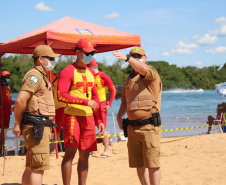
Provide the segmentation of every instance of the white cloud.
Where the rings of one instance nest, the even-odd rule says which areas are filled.
[[[204,64],[200,61],[197,61],[192,63],[194,64],[192,65],[201,66]]]
[[[223,25],[220,29],[215,31],[215,34],[221,36],[226,36],[226,25]]]
[[[173,54],[178,54],[182,55],[187,54],[193,54],[194,52],[188,49],[172,49],[171,52]]]
[[[168,52],[166,51],[164,52],[163,52],[159,55],[164,56],[170,56],[172,55]]]
[[[178,41],[176,44],[176,48],[179,49],[193,49],[198,48],[198,45],[193,43],[189,44],[186,44],[182,41]]]
[[[226,54],[226,47],[218,47],[214,49],[210,49],[205,51],[206,53],[217,54]]]
[[[39,3],[34,6],[35,10],[40,11],[55,11],[55,10],[45,5],[44,2],[41,2]]]
[[[110,14],[108,14],[103,16],[104,19],[115,19],[119,17],[119,14],[115,12],[114,12]]]
[[[197,62],[186,62],[181,65],[181,66],[185,67],[186,66],[193,66],[202,67],[203,65],[203,63],[199,61],[195,61]]]
[[[196,39],[198,40],[196,40],[199,45],[210,45],[216,43],[217,39],[217,36],[214,35],[212,36],[208,34],[206,34],[203,36]]]
[[[226,25],[226,17],[222,16],[223,17],[220,17],[214,20],[214,24],[215,23],[219,25]]]
[[[199,38],[201,36],[197,35],[194,35],[196,36],[191,37],[191,39],[195,40]]]

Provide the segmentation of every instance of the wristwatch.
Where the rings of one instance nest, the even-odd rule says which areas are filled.
[[[124,61],[127,62],[130,58],[131,57],[130,54],[128,54],[126,55],[127,59]]]

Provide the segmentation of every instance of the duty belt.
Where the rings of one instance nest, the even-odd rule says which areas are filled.
[[[128,120],[128,125],[135,126],[141,126],[145,125],[150,124],[154,125],[154,122],[152,117],[149,117],[151,118],[136,120]]]
[[[133,126],[141,126],[149,124],[154,125],[154,127],[159,127],[161,124],[161,120],[159,112],[155,112],[157,113],[152,113],[152,117],[145,119],[133,120],[129,120],[128,118],[128,123],[126,124]]]
[[[49,119],[47,116],[39,115],[34,115],[27,113],[25,113],[23,117],[23,119],[22,123],[25,125],[33,125],[42,124],[46,126],[52,126],[57,127],[57,125],[54,121],[50,120]]]

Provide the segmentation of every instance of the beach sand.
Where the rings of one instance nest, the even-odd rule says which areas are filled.
[[[226,134],[219,134],[214,134],[189,137],[181,140],[177,137],[171,138],[163,138],[160,142],[165,142],[173,140],[179,140],[173,142],[165,143],[161,143],[161,185],[222,185],[226,184],[226,177],[225,173],[226,169],[226,147],[224,142],[226,138]],[[88,185],[140,185],[135,169],[128,168],[127,144],[126,140],[121,142],[115,143],[110,147],[111,151],[111,156],[107,158],[90,157],[89,164],[89,172],[87,182]],[[5,165],[5,172],[4,176],[2,175],[3,171],[3,157],[0,157],[0,184],[7,185],[20,185],[25,163],[25,156],[6,156]],[[48,184],[50,185],[55,184],[62,185],[61,170],[61,164],[64,153],[60,151],[59,155],[59,159],[56,159],[55,155],[51,155],[51,170],[46,171],[44,175],[43,184]],[[71,180],[71,184],[77,184],[77,163],[78,155],[77,153],[73,163],[73,172]],[[94,153],[98,156],[103,152],[103,144],[99,143],[98,146],[98,152]]]

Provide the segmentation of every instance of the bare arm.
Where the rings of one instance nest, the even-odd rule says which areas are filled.
[[[20,92],[15,102],[14,111],[15,121],[14,128],[13,132],[16,137],[19,137],[21,132],[20,127],[22,117],[24,112],[26,108],[27,102],[31,97],[32,93],[28,91],[20,91]]]
[[[147,66],[146,64],[139,61],[131,56],[129,60],[128,61],[128,62],[134,70],[140,74],[140,75],[145,76],[147,71]],[[114,52],[113,53],[113,54],[116,58],[121,60],[125,60],[127,59],[126,55],[117,51],[116,51]]]
[[[120,129],[123,130],[123,128],[121,126],[122,121],[122,117],[126,114],[127,110],[126,102],[121,102],[120,108],[117,116],[117,121]]]

